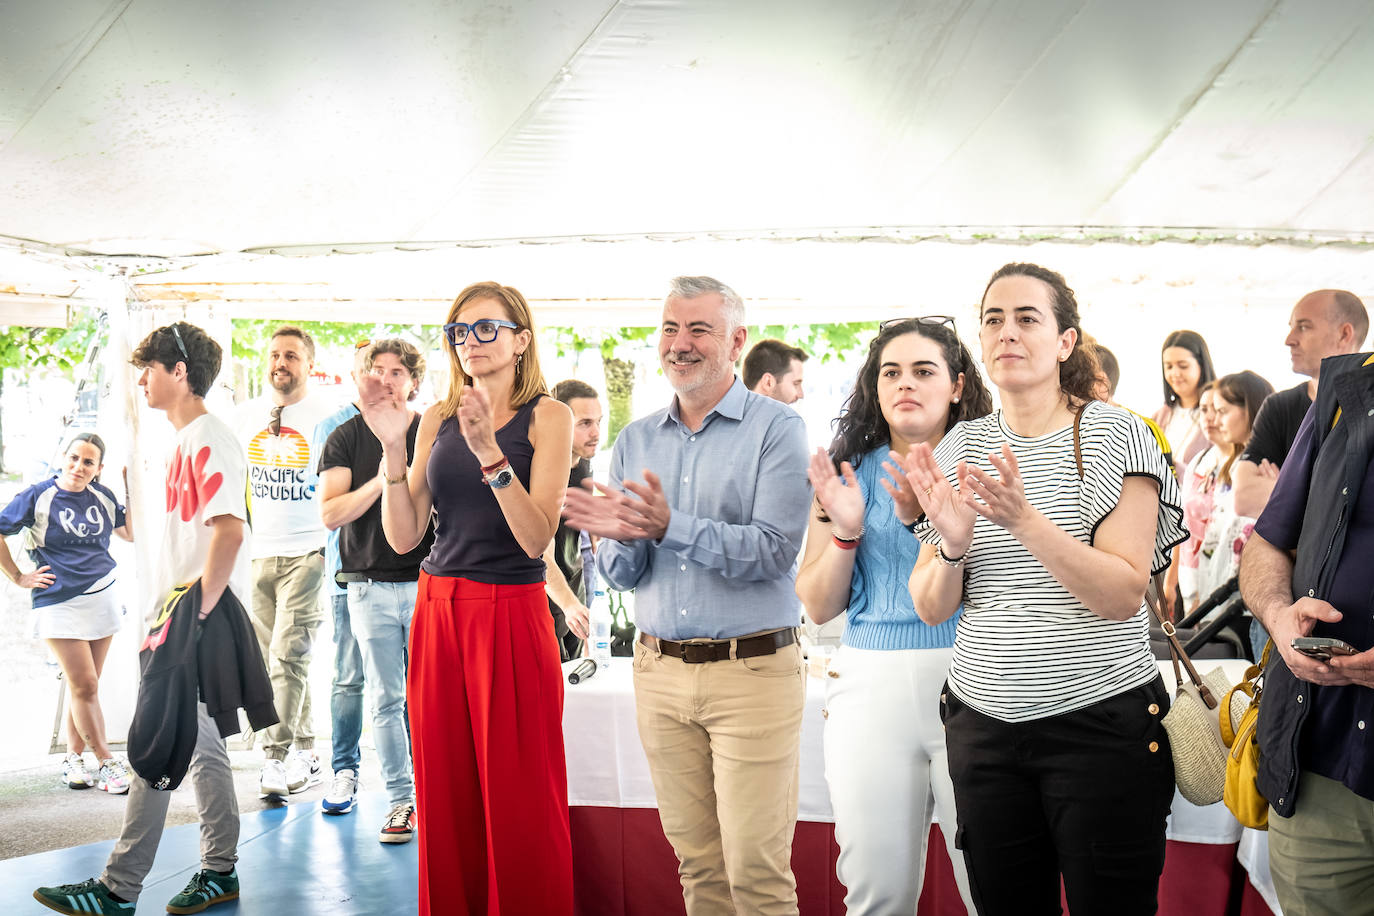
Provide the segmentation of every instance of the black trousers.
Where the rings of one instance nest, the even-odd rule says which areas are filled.
[[[1161,678],[1071,713],[1023,723],[1008,723],[982,714],[965,705],[947,685],[942,692],[942,716],[946,725],[948,761],[954,786],[958,816],[956,845],[963,851],[975,903],[981,916],[1060,914],[1060,875],[1071,916],[1151,914],[1157,911],[1157,890],[1165,859],[1165,829],[1174,791],[1173,765],[1168,736],[1160,723],[1170,704]]]

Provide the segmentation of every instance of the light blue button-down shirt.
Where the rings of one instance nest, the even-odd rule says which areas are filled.
[[[807,477],[808,447],[803,420],[793,410],[777,401],[749,392],[739,378],[694,432],[681,423],[676,397],[670,406],[626,426],[616,440],[612,455],[611,485],[620,490],[624,478],[640,482],[645,468],[659,475],[672,516],[661,541],[602,541],[597,554],[598,569],[609,586],[619,590],[635,589],[635,623],[644,632],[663,639],[726,638],[799,624],[800,606],[794,590],[794,563],[803,540],[812,493]]]

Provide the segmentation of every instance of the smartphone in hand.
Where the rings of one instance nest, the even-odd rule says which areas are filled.
[[[1292,640],[1291,647],[1295,650],[1320,661],[1329,661],[1334,655],[1348,656],[1358,654],[1358,650],[1342,640],[1329,637],[1297,637]]]

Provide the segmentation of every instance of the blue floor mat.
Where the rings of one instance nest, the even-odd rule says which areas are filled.
[[[318,803],[294,804],[242,815],[238,866],[242,896],[236,901],[215,906],[206,911],[215,916],[335,916],[404,916],[417,912],[418,849],[415,842],[401,845],[379,843],[378,833],[391,807],[384,792],[360,793],[355,811],[343,816],[323,816]],[[0,861],[0,914],[40,914],[53,912],[31,898],[35,886],[78,882],[99,875],[115,842],[107,841]],[[199,825],[187,824],[166,830],[136,910],[137,916],[165,914],[165,905],[199,868]]]

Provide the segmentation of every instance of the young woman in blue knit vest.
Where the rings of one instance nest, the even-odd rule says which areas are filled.
[[[936,445],[955,422],[990,413],[991,398],[971,355],[953,331],[953,319],[938,316],[885,322],[874,341],[838,420],[830,454],[818,449],[808,472],[817,497],[796,589],[810,617],[819,624],[848,611],[841,647],[827,680],[827,719],[824,737],[825,766],[839,842],[838,877],[848,890],[845,902],[849,914],[915,913],[921,890],[932,806],[940,821],[961,896],[972,912],[962,857],[954,847],[955,808],[939,711],[939,695],[951,656],[958,616],[934,627],[918,619],[906,583],[920,547],[909,531],[921,508],[899,465],[913,444]]]

